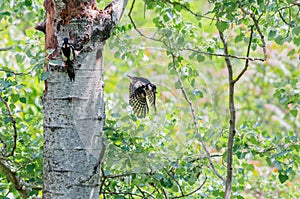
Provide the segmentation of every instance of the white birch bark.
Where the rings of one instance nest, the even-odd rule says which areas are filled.
[[[65,1],[61,0],[50,1],[54,4],[54,13],[47,12],[47,15],[54,14],[53,20],[54,35],[50,36],[47,34],[51,34],[47,26],[46,41],[48,37],[56,38],[57,47],[55,52],[56,54],[52,60],[61,60],[61,56],[58,51],[60,47],[64,37],[70,38],[70,41],[82,46],[80,52],[75,59],[75,81],[71,82],[68,77],[67,73],[62,71],[60,66],[53,66],[50,59],[47,67],[50,75],[46,82],[46,89],[43,97],[44,113],[44,174],[43,198],[60,199],[92,198],[93,199],[99,199],[99,171],[105,148],[102,137],[102,133],[105,117],[103,93],[104,84],[103,77],[103,48],[105,41],[110,35],[111,30],[119,20],[127,3],[127,0],[116,0],[112,2],[109,14],[105,16],[99,15],[100,12],[94,9],[85,10],[90,17],[80,18],[71,18],[70,23],[63,24],[63,20],[60,14],[66,8]],[[63,66],[63,62],[59,61],[59,65]],[[91,0],[91,5],[95,2]],[[47,20],[52,18],[47,16]],[[48,20],[46,23],[52,24]]]

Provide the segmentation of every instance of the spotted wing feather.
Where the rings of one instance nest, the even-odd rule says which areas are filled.
[[[137,89],[131,94],[129,99],[129,103],[131,106],[135,115],[138,117],[143,118],[148,114],[149,110],[147,103],[146,94],[146,93],[143,88],[144,87],[141,87]]]
[[[154,109],[156,112],[156,104],[155,106],[156,98],[156,92],[155,91],[147,90],[146,89],[146,94],[150,104]]]

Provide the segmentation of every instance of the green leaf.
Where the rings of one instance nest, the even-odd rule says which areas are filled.
[[[208,53],[213,53],[214,52],[214,48],[210,47],[209,47],[206,49]]]
[[[219,22],[218,21],[216,25],[218,29],[222,32],[226,31],[225,30],[229,28],[229,23],[222,21]]]
[[[205,59],[206,58],[202,55],[201,54],[197,55],[197,61],[199,62],[203,62]]]
[[[28,164],[26,167],[27,172],[32,173],[33,172],[35,168],[35,164]]]
[[[245,36],[244,34],[242,34],[238,35],[235,39],[235,43],[243,41],[243,40]]]
[[[289,51],[287,55],[287,56],[291,56],[295,54],[295,49],[293,49]]]
[[[11,122],[11,118],[7,117],[4,118],[4,123],[7,124]]]
[[[32,5],[32,0],[25,0],[25,4],[27,7],[31,7]]]
[[[288,180],[288,176],[284,174],[281,173],[280,172],[278,177],[281,183],[282,184]]]
[[[17,102],[19,99],[19,95],[17,94],[13,94],[12,93],[11,98],[13,102]]]
[[[46,80],[50,75],[50,72],[48,71],[44,71],[42,74],[42,78],[41,76],[42,80]]]
[[[16,54],[15,56],[16,60],[19,64],[23,63],[23,56],[19,54]]]
[[[198,22],[198,27],[201,28],[202,28],[202,23],[200,22]]]
[[[290,114],[294,117],[296,118],[298,114],[298,110],[294,109],[295,110],[290,110]]]
[[[55,66],[60,64],[60,61],[58,60],[51,60],[50,59],[49,64]]]
[[[20,100],[20,102],[25,103],[26,103],[26,98],[25,97],[21,97]]]
[[[275,42],[279,45],[283,45],[284,41],[284,38],[280,35],[275,38]]]
[[[268,34],[269,39],[273,39],[276,34],[276,31],[272,30],[270,30]]]
[[[299,35],[300,33],[300,26],[298,26],[294,28],[292,32],[296,35]]]
[[[179,80],[175,82],[175,88],[177,89],[181,89],[181,84]]]
[[[111,116],[115,118],[118,118],[122,116],[118,113],[112,113]]]
[[[178,44],[183,44],[184,42],[184,38],[183,37],[179,37],[177,41]]]
[[[0,16],[3,17],[12,15],[11,14],[11,13],[7,11],[3,12],[0,12]]]
[[[202,91],[198,90],[194,90],[193,93],[194,95],[200,98],[203,98],[203,94]]]
[[[32,37],[36,31],[36,30],[33,29],[33,28],[29,28],[25,30],[25,32],[28,37]]]

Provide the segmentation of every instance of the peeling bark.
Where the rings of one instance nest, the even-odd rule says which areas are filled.
[[[47,90],[45,90],[43,98],[44,112],[44,177],[43,198],[99,198],[99,165],[102,160],[105,148],[102,136],[102,132],[105,116],[103,93],[104,84],[103,79],[103,49],[106,39],[110,37],[111,32],[121,17],[127,2],[126,0],[117,0],[113,1],[103,10],[97,10],[97,8],[95,0],[86,1],[72,0],[45,0],[44,4],[46,11],[46,38],[45,47],[47,50],[54,49],[51,55],[47,56],[49,61],[46,65],[46,69],[50,72],[50,76],[47,80]],[[75,73],[76,77],[74,82],[70,81],[64,69],[60,53],[60,47],[65,37],[68,37],[70,41],[79,52],[75,59]],[[58,60],[61,64],[53,66],[50,60]]]

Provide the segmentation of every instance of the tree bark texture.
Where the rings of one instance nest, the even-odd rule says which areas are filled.
[[[127,2],[126,0],[114,0],[103,10],[97,10],[96,0],[45,0],[44,4],[46,11],[46,31],[45,48],[49,51],[45,66],[50,75],[45,82],[45,90],[43,98],[44,114],[44,173],[43,198],[60,199],[92,198],[99,199],[99,168],[104,154],[105,146],[103,142],[102,133],[105,117],[105,112],[103,96],[104,81],[103,80],[103,48],[106,39],[110,37],[111,32],[121,17]],[[64,64],[61,57],[60,48],[64,38],[69,38],[70,43],[73,43],[77,53],[74,64],[75,72],[75,81],[71,82],[67,74],[64,69]]]

